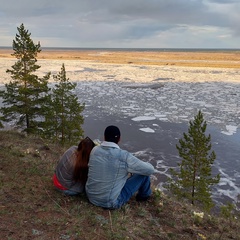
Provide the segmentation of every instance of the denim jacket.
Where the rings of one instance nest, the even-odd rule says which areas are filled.
[[[128,178],[128,173],[144,175],[148,176],[155,172],[154,167],[149,163],[141,161],[130,153],[126,151],[121,149],[116,143],[103,141],[101,145],[93,148],[90,155],[89,166],[88,179],[86,185],[86,192],[90,202],[95,205],[107,208],[114,208],[115,204],[117,203],[117,199]]]

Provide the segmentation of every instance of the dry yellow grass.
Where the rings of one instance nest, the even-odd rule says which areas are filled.
[[[131,51],[89,50],[57,50],[53,50],[45,49],[38,55],[38,59],[65,59],[72,60],[93,61],[102,63],[121,64],[128,64],[151,65],[166,65],[200,67],[210,67],[233,68],[240,68],[240,51],[210,52],[211,51],[201,52],[164,52],[144,51],[146,52],[138,51]],[[13,51],[9,49],[0,49],[0,58],[7,58],[12,57],[11,54]]]

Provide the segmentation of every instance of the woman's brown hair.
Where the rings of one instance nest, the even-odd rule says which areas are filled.
[[[88,174],[88,165],[90,153],[93,148],[95,145],[93,141],[88,137],[86,137],[86,138],[81,141],[80,140],[76,154],[76,158],[73,175],[73,180],[81,182],[84,184],[86,183]]]

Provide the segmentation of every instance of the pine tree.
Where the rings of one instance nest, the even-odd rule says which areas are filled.
[[[207,136],[205,135],[207,124],[203,117],[203,115],[200,110],[194,118],[194,120],[189,122],[190,126],[189,125],[188,133],[183,133],[183,138],[179,140],[179,144],[176,145],[177,149],[182,160],[178,165],[180,167],[180,171],[178,172],[172,169],[171,171],[173,178],[170,182],[170,188],[174,194],[180,197],[186,198],[190,200],[193,205],[197,203],[204,207],[205,210],[209,211],[214,205],[211,196],[211,186],[218,183],[220,179],[219,174],[212,178],[211,168],[213,163],[216,158],[216,155],[214,151],[211,151],[211,138],[210,134]]]
[[[17,126],[28,133],[35,133],[39,131],[44,120],[45,108],[41,106],[48,100],[48,94],[49,89],[47,85],[50,77],[50,72],[41,78],[34,73],[41,67],[36,64],[37,60],[37,54],[41,51],[40,47],[40,43],[35,44],[31,38],[31,34],[25,28],[22,23],[17,29],[18,33],[13,41],[13,49],[14,53],[12,55],[18,59],[12,67],[13,68],[6,71],[11,74],[12,81],[5,85],[6,90],[0,91],[0,95],[3,99],[3,106],[0,110],[2,114],[1,119],[6,122],[15,121]]]
[[[84,104],[82,105],[78,102],[78,98],[74,92],[76,87],[76,83],[70,82],[66,75],[66,71],[63,63],[61,70],[58,74],[53,76],[56,83],[54,88],[52,90],[51,99],[51,103],[49,107],[49,112],[46,118],[46,127],[45,136],[54,139],[55,141],[59,141],[63,144],[76,143],[83,135],[83,131],[81,126],[85,120],[81,114],[84,109]]]

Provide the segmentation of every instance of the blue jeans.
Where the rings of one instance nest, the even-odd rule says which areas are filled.
[[[150,196],[152,192],[150,186],[151,185],[150,178],[149,176],[134,174],[127,180],[119,196],[115,205],[114,204],[114,208],[119,208],[129,201],[130,198],[138,191],[137,196],[141,198],[146,198]]]
[[[58,188],[55,187],[56,191],[57,189],[58,191],[63,193],[64,195],[69,196],[75,196],[80,194],[81,193],[69,190],[62,190]]]

